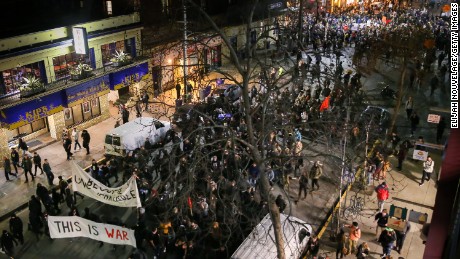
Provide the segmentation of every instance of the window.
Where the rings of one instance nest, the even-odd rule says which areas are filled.
[[[28,64],[28,65],[21,66],[3,71],[2,73],[5,89],[4,93],[6,94],[13,93],[19,90],[19,86],[20,86],[22,82],[24,77],[28,76],[32,76],[32,75],[38,78],[41,78],[41,75],[39,66],[39,62],[35,62],[37,63]]]
[[[68,54],[56,57],[53,58],[53,63],[55,75],[55,79],[57,80],[61,80],[66,78],[70,76],[70,75],[69,71],[70,67],[80,64],[80,63],[85,64],[90,64],[90,60],[88,55],[83,55],[73,52]]]
[[[116,51],[122,51],[126,52],[124,39],[123,41],[122,39],[121,41],[119,41],[107,44],[102,45],[101,48],[102,60],[104,65],[110,65],[112,62],[110,60],[116,53]]]
[[[112,7],[112,1],[106,1],[106,7],[107,15],[111,15],[113,14]]]

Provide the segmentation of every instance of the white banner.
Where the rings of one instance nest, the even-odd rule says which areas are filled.
[[[72,162],[72,189],[89,197],[110,205],[121,207],[141,207],[141,203],[135,178],[131,177],[126,183],[119,187],[113,188],[107,187],[92,177],[74,162]]]
[[[48,216],[48,224],[51,238],[63,238],[86,237],[91,239],[113,244],[122,245],[130,245],[136,248],[136,243],[134,235],[134,230],[114,225],[98,223],[76,216]]]

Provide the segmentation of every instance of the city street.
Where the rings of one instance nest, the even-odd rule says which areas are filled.
[[[283,174],[284,166],[294,160],[292,150],[286,155],[284,149],[275,157],[263,161],[269,165],[272,161],[275,166],[281,156],[290,157],[284,165],[280,160],[275,182],[269,187],[271,196],[282,198],[286,203],[285,213],[303,220],[312,226],[314,234],[319,236],[319,254],[335,258],[337,244],[334,239],[339,227],[348,233],[344,226],[357,221],[362,232],[360,243],[366,241],[369,245],[370,255],[366,258],[380,258],[383,253],[381,245],[377,242],[375,217],[378,211],[377,198],[374,188],[385,180],[389,188],[390,195],[383,208],[390,210],[391,206],[407,209],[412,226],[406,237],[405,245],[400,252],[393,251],[391,255],[401,258],[415,259],[423,258],[426,238],[422,232],[425,223],[429,223],[432,218],[440,169],[443,159],[443,148],[449,137],[450,130],[447,126],[441,139],[437,141],[437,124],[428,122],[429,114],[447,116],[449,93],[442,90],[443,86],[448,87],[450,81],[446,80],[450,73],[440,80],[440,86],[433,91],[430,87],[430,79],[440,68],[435,61],[429,68],[424,80],[419,86],[409,87],[409,72],[405,74],[402,84],[401,108],[396,115],[395,131],[400,139],[399,144],[405,141],[415,144],[421,136],[428,151],[434,162],[434,171],[429,182],[420,186],[423,168],[422,161],[412,159],[413,148],[410,148],[402,168],[397,170],[397,154],[387,156],[391,166],[384,179],[367,181],[358,178],[348,191],[344,181],[353,178],[350,182],[354,182],[354,175],[349,174],[344,178],[345,167],[361,172],[366,156],[366,150],[373,152],[367,155],[373,156],[376,151],[387,152],[389,148],[381,144],[391,133],[386,131],[380,132],[369,126],[368,132],[361,128],[356,142],[351,141],[353,127],[358,127],[361,119],[361,114],[367,106],[376,106],[387,110],[391,115],[395,114],[396,100],[386,99],[380,94],[386,84],[392,89],[397,90],[401,73],[400,60],[394,59],[390,62],[379,57],[374,67],[365,62],[353,62],[356,46],[351,44],[343,47],[338,61],[342,61],[343,71],[349,75],[361,74],[361,100],[364,105],[351,107],[351,96],[346,105],[333,109],[329,107],[315,118],[320,121],[328,116],[337,120],[322,124],[322,131],[306,123],[299,140],[303,147],[300,152],[303,162],[300,171],[311,172],[311,168],[319,161],[322,166],[322,174],[319,178],[318,190],[312,190],[313,184],[309,178],[307,198],[299,199],[299,191],[300,177],[289,171],[285,180]],[[156,199],[149,200],[146,216],[146,236],[150,237],[152,230],[159,225],[171,220],[175,208],[186,208],[187,212],[180,212],[186,215],[191,214],[190,219],[180,219],[180,229],[185,231],[185,222],[191,226],[202,219],[201,231],[211,231],[209,225],[230,224],[231,220],[245,219],[248,212],[242,210],[249,204],[254,216],[263,211],[259,205],[264,203],[260,193],[259,172],[251,172],[250,164],[255,163],[250,156],[250,148],[235,151],[234,135],[224,135],[222,128],[230,129],[234,125],[220,124],[211,124],[217,129],[205,129],[203,117],[189,119],[191,123],[182,129],[182,133],[174,132],[170,143],[181,143],[180,147],[160,159],[155,155],[147,154],[148,161],[142,165],[138,159],[142,151],[128,158],[135,161],[132,165],[140,166],[139,171],[155,167],[153,172],[146,170],[153,183],[148,192]],[[0,175],[0,230],[10,230],[9,219],[12,213],[16,213],[24,224],[24,243],[14,247],[14,258],[28,259],[45,258],[64,258],[69,259],[92,258],[96,259],[115,258],[129,258],[135,250],[133,247],[104,243],[85,238],[72,238],[52,239],[44,234],[37,236],[28,228],[29,218],[29,210],[27,205],[32,195],[36,195],[36,187],[39,182],[49,188],[46,177],[38,172],[35,181],[24,182],[23,169],[19,168],[19,179],[12,177],[12,181],[6,181],[3,171]],[[92,154],[86,155],[84,149],[74,150],[72,145],[73,159],[82,169],[90,166],[93,159],[97,161],[104,160],[104,146],[105,136],[121,119],[119,108],[111,103],[109,109],[110,117],[96,125],[86,128],[91,136],[90,148]],[[66,154],[61,141],[52,138],[47,133],[29,142],[30,146],[29,152],[36,152],[44,159],[48,159],[55,176],[54,185],[58,184],[58,176],[68,179],[72,176],[71,161],[66,160]],[[98,216],[101,222],[109,224],[119,222],[128,228],[134,228],[138,224],[139,210],[135,208],[127,208],[110,206],[87,197],[83,198],[77,197],[76,206],[81,217],[86,207]],[[150,104],[146,110],[142,112],[142,117],[151,117],[161,120],[171,120],[176,107],[176,89],[161,92],[157,98],[150,98]],[[291,90],[299,85],[303,86],[302,91],[314,93],[320,87],[312,78],[313,72],[291,81],[292,74],[282,78],[282,82],[290,82],[274,96],[281,100],[281,90],[293,94],[304,94]],[[222,161],[222,165],[210,159],[212,153],[224,156],[224,149],[235,153],[234,164],[247,162],[242,170],[233,170],[238,174],[234,178],[224,174],[230,166]],[[317,62],[315,55],[320,55],[321,60],[319,70],[330,72],[335,71],[336,57],[332,52],[318,54],[313,52],[309,47],[306,52],[301,53],[302,61],[307,62],[306,53]],[[230,233],[231,241],[212,250],[213,254],[230,256],[244,237],[231,228],[225,234]],[[219,215],[208,216],[208,211],[198,216],[192,206],[201,208],[203,200],[207,207],[217,208],[223,204],[225,213],[231,210],[233,218],[225,214],[225,222],[219,221]],[[297,62],[296,55],[271,59],[269,63],[281,71],[291,71]],[[409,96],[413,98],[414,108],[420,118],[420,122],[413,133],[404,105]],[[345,217],[343,210],[351,208],[352,200],[360,196],[364,202],[362,208],[352,216]],[[203,140],[209,137],[208,150],[196,144],[191,150],[185,150],[185,141],[199,143],[201,135]],[[274,133],[275,142],[287,142],[288,131],[287,127]],[[130,111],[129,122],[136,118],[135,106],[136,97],[126,103]],[[145,251],[149,258],[156,258],[157,248],[145,243]],[[220,69],[233,76],[240,78],[235,67],[220,67]],[[343,110],[354,108],[350,120],[344,125]],[[70,211],[65,202],[60,204],[60,216],[68,216]],[[257,144],[269,145],[267,137],[274,126],[266,131]],[[157,203],[164,198],[167,200],[180,197],[180,204]],[[222,75],[216,71],[211,71],[206,77],[211,82]],[[162,248],[163,258],[175,258],[176,251],[167,251]],[[250,87],[255,87],[261,96],[262,85],[251,83]],[[199,93],[195,88],[193,100],[196,104],[199,100]],[[111,187],[122,185],[122,181],[116,182],[110,177]],[[372,135],[372,142],[366,146],[366,133]],[[255,222],[237,222],[237,226],[247,226]],[[340,195],[344,189],[346,194],[342,202],[338,203]],[[285,125],[294,125],[293,118],[289,117]],[[416,66],[416,60],[409,60],[408,67]],[[221,198],[230,194],[238,201]],[[157,213],[156,209],[165,204],[169,206]],[[207,236],[198,242],[212,243]],[[243,128],[239,121],[236,132]],[[0,259],[9,258],[1,252]],[[278,75],[273,73],[274,78],[283,74],[277,70]],[[140,172],[135,176],[144,180]],[[332,138],[334,128],[338,135]],[[208,168],[215,167],[223,170],[212,168],[207,176]],[[183,244],[174,243],[176,249]],[[193,117],[189,109],[186,115]],[[179,134],[182,138],[187,133],[187,139],[180,139]],[[264,115],[270,113],[275,111],[264,111]],[[191,184],[184,188],[183,182]],[[421,220],[426,214],[427,222]],[[270,120],[279,120],[275,115]],[[195,119],[200,126],[195,128]],[[380,145],[376,142],[375,138],[381,140]],[[202,186],[205,192],[197,191]],[[283,113],[276,110],[276,116]],[[192,256],[194,246],[190,245]],[[316,98],[318,108],[320,98]],[[160,218],[167,214],[170,218]],[[354,254],[345,258],[355,258]],[[216,136],[223,137],[219,139],[212,139]],[[321,85],[327,81],[322,78]],[[170,221],[170,226],[167,230],[173,229]],[[164,170],[169,165],[170,171]],[[340,210],[333,210],[340,205]],[[176,243],[176,232],[173,238]],[[265,55],[259,50],[259,55]],[[344,130],[336,128],[343,126]],[[207,246],[203,251],[209,251]],[[216,111],[212,110],[207,116]],[[294,110],[294,106],[287,109]],[[256,216],[250,220],[257,220]],[[292,126],[290,134],[294,131]],[[347,142],[346,148],[342,147]],[[421,215],[418,219],[415,215]]]

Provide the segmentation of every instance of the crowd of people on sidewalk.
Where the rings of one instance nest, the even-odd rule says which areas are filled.
[[[426,48],[425,60],[413,60],[413,81],[423,85],[424,79],[436,57],[436,49],[448,54],[448,23],[419,10],[388,7],[387,11],[380,13],[356,14],[352,13],[330,14],[317,17],[307,15],[303,35],[289,34],[287,42],[296,42],[301,35],[302,43],[289,49],[297,55],[292,84],[284,89],[277,88],[286,73],[282,70],[262,71],[259,78],[260,85],[251,89],[249,102],[252,111],[243,110],[242,99],[235,101],[224,94],[188,108],[177,107],[176,115],[181,119],[176,122],[181,131],[169,130],[160,144],[145,141],[144,145],[121,158],[113,158],[106,162],[92,162],[87,173],[107,186],[117,185],[121,172],[123,182],[132,176],[136,178],[143,207],[139,211],[135,232],[138,254],[150,253],[159,258],[167,253],[182,258],[228,258],[229,254],[268,212],[268,202],[260,193],[261,168],[265,168],[271,185],[279,184],[281,188],[289,188],[289,179],[299,179],[298,199],[306,196],[309,183],[312,191],[320,188],[319,181],[324,171],[322,161],[314,161],[310,168],[304,158],[302,142],[304,138],[313,140],[325,134],[329,145],[338,145],[346,133],[355,145],[363,138],[364,126],[356,123],[350,132],[341,132],[346,124],[346,105],[354,103],[354,109],[360,110],[365,104],[361,102],[363,95],[359,65],[365,56],[370,63],[372,58],[381,58],[370,54],[382,47],[381,42],[393,34],[408,38],[412,30],[423,30],[435,39],[435,48]],[[31,158],[27,153],[27,145],[20,139],[18,148],[22,153],[22,163],[18,150],[12,148],[10,157],[3,158],[6,180],[11,176],[18,178],[18,167],[22,168],[28,183],[28,174],[35,180],[38,170],[47,177],[50,190],[39,182],[36,192],[29,202],[29,227],[37,237],[48,232],[45,217],[61,213],[61,202],[69,207],[69,215],[80,215],[76,202],[76,196],[84,197],[77,192],[72,192],[66,180],[60,175],[57,188],[53,187],[54,174],[47,159],[43,160],[36,151]],[[388,188],[384,181],[376,189],[379,202],[379,212],[376,216],[377,231],[381,230],[378,241],[382,246],[384,256],[389,256],[394,245],[401,249],[404,239],[386,225],[384,203],[388,198]],[[347,225],[349,242],[344,242],[345,231],[342,230],[337,249],[337,256],[352,253],[363,259],[370,253],[367,242],[359,243],[361,231],[357,222]],[[81,149],[79,139],[89,155],[90,134],[84,129],[81,134],[75,127],[71,133],[64,129],[62,136],[67,161],[73,158],[72,150]],[[389,169],[388,154],[378,149],[367,163],[366,171],[369,179],[384,180]],[[10,219],[11,233],[3,231],[2,246],[11,254],[16,240],[24,243],[22,224],[14,214]],[[344,71],[341,58],[345,46],[353,46],[356,71]],[[261,139],[258,143],[266,162],[263,166],[256,163],[251,150],[246,144],[254,137]],[[391,154],[407,154],[408,145],[394,132],[391,143]],[[118,218],[104,219],[85,209],[85,218],[124,226]],[[413,126],[412,135],[416,130],[415,105],[410,102],[404,107]],[[429,159],[425,162],[423,181],[429,179],[434,163]],[[312,254],[318,253],[319,241],[312,237],[308,247]],[[335,53],[335,63],[323,67],[322,58]],[[281,213],[287,206],[280,194],[276,202]],[[445,81],[430,80],[431,92]],[[124,124],[130,119],[122,107],[121,113]],[[443,56],[438,59],[440,72],[444,71]],[[308,53],[304,59],[302,54],[307,52],[312,45],[314,59]],[[251,129],[246,123],[247,116],[251,116],[253,123]],[[390,50],[384,56],[388,60],[397,50]],[[149,97],[141,97],[146,108]],[[35,175],[31,172],[35,164]],[[406,155],[401,155],[402,162]],[[15,170],[13,174],[10,163]]]

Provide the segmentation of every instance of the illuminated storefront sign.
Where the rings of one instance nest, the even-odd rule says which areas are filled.
[[[67,98],[67,107],[71,107],[84,102],[106,94],[110,92],[109,85],[109,77],[108,75],[92,80],[83,83],[65,90],[65,94]]]
[[[72,27],[73,41],[76,55],[77,54],[84,54],[84,55],[88,54],[88,42],[86,28],[80,27]]]
[[[0,121],[8,125],[10,130],[15,129],[32,122],[40,119],[45,118],[50,115],[54,114],[63,110],[64,101],[64,97],[62,92],[58,92],[35,99],[25,103],[2,110],[0,114]]]
[[[147,63],[143,63],[136,66],[130,67],[120,71],[113,73],[109,74],[110,80],[110,89],[113,90],[117,90],[130,85],[134,83],[139,82],[143,79],[148,75],[148,63],[146,62]]]

